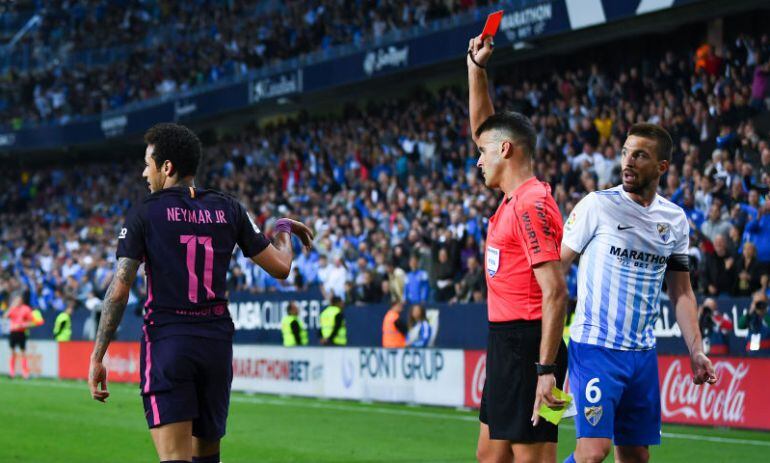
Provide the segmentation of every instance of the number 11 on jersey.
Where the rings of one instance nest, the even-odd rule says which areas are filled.
[[[208,236],[184,235],[180,235],[180,243],[187,245],[186,261],[188,273],[188,297],[191,302],[198,303],[198,277],[195,271],[196,256],[198,244],[203,244],[205,253],[204,262],[203,285],[206,291],[206,299],[213,299],[215,295],[212,289],[213,261],[214,255],[212,237]]]

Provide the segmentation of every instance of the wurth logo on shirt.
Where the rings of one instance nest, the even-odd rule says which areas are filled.
[[[541,252],[541,249],[537,234],[533,227],[532,220],[528,212],[524,212],[522,215],[522,220],[524,223],[526,234],[531,246],[532,254],[537,254]],[[547,216],[544,205],[541,201],[537,201],[535,204],[537,219],[540,220],[541,225],[541,229],[545,237],[551,236],[551,231],[549,225]]]
[[[528,212],[526,212],[522,215],[522,219],[525,225],[525,229],[531,248],[533,254],[537,254],[541,251],[537,235],[532,226],[531,219]]]

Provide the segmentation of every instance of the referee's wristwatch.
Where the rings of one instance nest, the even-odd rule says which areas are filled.
[[[555,374],[556,370],[556,364],[542,364],[535,362],[536,367],[536,371],[538,376],[546,375],[551,374]]]

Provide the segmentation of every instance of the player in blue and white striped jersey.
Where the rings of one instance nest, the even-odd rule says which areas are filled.
[[[577,406],[576,428],[578,441],[576,451],[564,463],[603,461],[610,451],[614,440],[617,461],[648,461],[648,446],[660,444],[661,414],[657,359],[653,326],[659,314],[659,295],[665,278],[681,331],[690,353],[694,383],[716,382],[714,367],[704,353],[697,321],[697,307],[689,276],[688,259],[689,226],[683,210],[656,193],[660,178],[667,170],[671,159],[672,141],[670,135],[659,126],[642,123],[631,127],[622,151],[622,185],[607,190],[591,193],[577,204],[565,224],[561,255],[563,269],[567,271],[576,257],[580,255],[576,317],[570,329],[569,362],[569,381]]]

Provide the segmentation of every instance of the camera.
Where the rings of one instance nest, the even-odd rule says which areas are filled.
[[[715,326],[713,319],[713,312],[712,308],[705,304],[701,306],[701,311],[699,319],[699,326],[701,334],[704,338],[708,336],[713,330]]]
[[[757,333],[761,332],[763,320],[764,316],[758,312],[766,310],[768,306],[766,301],[756,301],[753,305],[752,309],[748,315],[748,325],[749,333]]]

